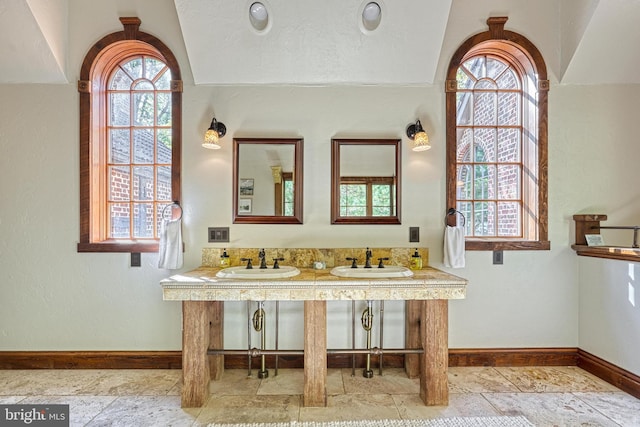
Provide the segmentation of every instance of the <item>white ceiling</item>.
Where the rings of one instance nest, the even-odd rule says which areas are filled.
[[[458,46],[464,39],[446,40],[456,26],[474,24],[465,37],[486,29],[484,22],[488,16],[510,16],[507,29],[515,28],[536,43],[546,59],[549,71],[561,84],[640,83],[640,24],[640,0],[535,0],[546,8],[533,17],[520,10],[527,2],[499,0],[377,0],[383,10],[380,26],[372,33],[362,29],[361,12],[368,0],[262,0],[269,12],[270,20],[267,30],[261,33],[250,27],[248,11],[252,0],[173,0],[178,21],[195,84],[236,85],[267,84],[322,85],[348,84],[375,85],[417,85],[435,83],[443,47]],[[0,0],[0,83],[67,83],[74,80],[76,73],[66,69],[69,61],[69,8],[74,0]],[[482,17],[468,15],[482,12]]]

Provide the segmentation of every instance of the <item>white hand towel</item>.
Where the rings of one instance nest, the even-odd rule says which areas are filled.
[[[444,263],[445,267],[458,268],[463,268],[465,265],[465,230],[463,226],[446,226],[444,238]]]
[[[173,269],[178,269],[182,267],[183,263],[183,253],[182,249],[183,245],[181,227],[181,219],[174,220],[165,220],[162,222],[160,235],[158,268]]]

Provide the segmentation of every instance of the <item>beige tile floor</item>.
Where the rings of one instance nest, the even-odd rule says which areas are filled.
[[[388,369],[371,379],[363,378],[359,369],[353,377],[350,369],[330,369],[328,376],[328,408],[302,407],[303,370],[280,370],[276,377],[271,369],[269,378],[261,380],[247,376],[247,370],[226,370],[222,379],[211,383],[211,396],[203,408],[180,409],[181,370],[0,370],[0,404],[70,404],[71,426],[205,426],[210,423],[314,421],[373,419],[422,419],[444,417],[522,415],[537,426],[640,426],[640,401],[577,367],[539,367],[509,368],[473,367],[469,368],[449,368],[450,404],[446,407],[425,407],[418,397],[419,384],[417,379],[408,379],[400,369]]]

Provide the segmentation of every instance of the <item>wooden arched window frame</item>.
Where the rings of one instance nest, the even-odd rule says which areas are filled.
[[[445,86],[446,96],[447,161],[446,172],[447,210],[463,211],[464,206],[469,214],[465,216],[467,229],[466,250],[547,250],[551,247],[548,238],[548,186],[547,182],[548,168],[548,139],[547,120],[549,83],[545,63],[539,51],[530,41],[520,34],[505,30],[506,16],[487,19],[489,30],[468,38],[456,51],[449,64]],[[467,196],[461,196],[459,188],[467,184],[459,178],[463,166],[475,170],[475,153],[470,164],[463,165],[461,152],[463,148],[461,142],[465,127],[459,121],[459,101],[468,88],[463,89],[458,73],[462,65],[469,60],[482,56],[497,58],[510,66],[519,76],[522,82],[521,93],[522,102],[520,122],[516,127],[520,133],[520,157],[519,164],[521,187],[517,201],[520,205],[519,218],[522,224],[518,235],[501,236],[495,224],[495,232],[473,234],[478,221],[472,206],[487,204],[500,205],[499,196],[476,196],[476,189],[467,190]],[[456,225],[457,216],[447,215],[448,225]],[[495,223],[499,223],[499,212],[495,208]],[[466,127],[475,132],[475,121]],[[500,127],[496,120],[496,134]],[[472,136],[473,145],[476,137]]]
[[[119,18],[125,30],[107,35],[91,47],[83,62],[78,83],[80,119],[80,238],[77,252],[158,252],[157,233],[147,239],[119,239],[110,237],[108,228],[107,197],[108,189],[106,169],[107,157],[107,83],[113,69],[121,62],[137,56],[157,59],[167,66],[172,77],[169,84],[171,96],[170,106],[171,110],[171,197],[165,203],[169,204],[173,201],[180,201],[181,145],[182,82],[180,69],[176,58],[167,46],[154,36],[139,31],[140,21],[137,17]],[[154,219],[161,205],[154,199]]]

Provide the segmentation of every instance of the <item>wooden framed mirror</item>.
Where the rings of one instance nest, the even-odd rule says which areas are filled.
[[[233,223],[270,224],[302,224],[303,210],[303,139],[283,138],[233,138]]]
[[[332,139],[331,206],[331,224],[400,224],[401,164],[400,139]]]

